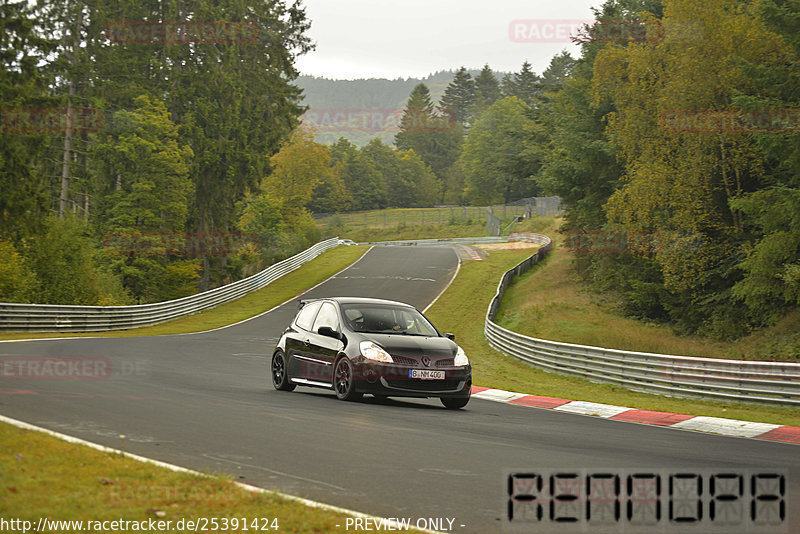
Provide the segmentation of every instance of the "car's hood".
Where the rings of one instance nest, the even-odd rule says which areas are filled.
[[[426,356],[436,358],[453,358],[457,349],[457,345],[448,338],[440,337],[428,337],[392,334],[361,334],[364,338],[374,342],[382,347],[390,354],[394,356],[415,357],[419,357]]]

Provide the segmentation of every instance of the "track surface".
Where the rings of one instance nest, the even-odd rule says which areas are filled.
[[[109,378],[92,380],[59,380],[0,378],[0,414],[113,447],[195,469],[230,473],[244,482],[384,517],[454,517],[456,532],[500,532],[504,500],[504,471],[508,469],[567,468],[789,468],[789,507],[792,530],[800,524],[800,449],[792,445],[671,430],[473,399],[465,410],[454,412],[443,409],[437,400],[378,401],[367,396],[361,403],[339,403],[332,392],[300,388],[291,393],[274,391],[269,380],[267,359],[279,334],[296,311],[294,302],[251,321],[207,333],[163,337],[74,339],[0,344],[0,356],[5,362],[38,357],[62,357],[113,370]],[[404,301],[424,309],[452,278],[458,261],[453,249],[426,247],[376,247],[352,267],[309,292],[306,296],[370,296]],[[464,306],[486,306],[482,302],[465,302]]]

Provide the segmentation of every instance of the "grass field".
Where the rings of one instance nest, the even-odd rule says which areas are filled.
[[[789,315],[775,326],[758,331],[737,341],[729,342],[694,336],[678,335],[669,325],[650,323],[623,316],[618,310],[619,306],[612,296],[593,292],[587,289],[571,266],[573,254],[564,248],[556,247],[543,266],[515,279],[506,292],[497,316],[498,323],[507,328],[527,335],[557,341],[625,350],[677,355],[739,359],[800,362],[800,310]]]
[[[487,235],[485,215],[478,219],[450,221],[440,224],[398,224],[386,226],[371,226],[359,224],[331,226],[322,228],[325,237],[334,236],[351,239],[357,242],[374,242],[395,240],[467,237],[478,237]],[[506,235],[512,232],[537,232],[552,225],[553,217],[537,217],[517,223],[513,223],[513,215],[506,219],[501,219],[501,229]]]
[[[486,220],[487,208],[474,206],[451,206],[453,207],[415,208],[399,208],[335,214],[317,219],[318,226],[332,228],[338,227],[355,229],[366,228],[382,228],[432,225],[436,226],[478,223],[483,224]],[[505,222],[525,213],[526,206],[514,206],[498,205],[491,207],[493,214]]]
[[[202,476],[174,471],[130,459],[121,454],[104,452],[80,445],[68,443],[42,433],[20,429],[0,422],[0,462],[2,477],[0,492],[0,517],[6,520],[16,519],[31,522],[34,528],[40,519],[98,521],[171,521],[171,525],[178,526],[178,521],[217,518],[217,529],[210,522],[199,528],[171,528],[169,532],[286,532],[309,533],[346,531],[348,515],[311,507],[276,495],[248,491],[234,484],[229,476]],[[157,531],[132,527],[127,528],[95,528],[99,532]],[[42,529],[51,532],[74,532],[82,529],[73,527]],[[10,531],[23,531],[21,527]]]

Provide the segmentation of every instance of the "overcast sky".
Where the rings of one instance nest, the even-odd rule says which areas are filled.
[[[591,7],[599,7],[603,0],[559,0],[555,2],[540,0],[302,0],[311,24],[309,35],[316,44],[316,50],[298,59],[300,73],[339,79],[380,77],[391,78],[423,77],[438,70],[456,69],[461,66],[480,68],[487,62],[493,70],[517,72],[525,59],[531,63],[535,72],[540,73],[546,68],[552,56],[565,49],[577,58],[579,49],[568,41],[569,28],[580,22],[592,19]]]

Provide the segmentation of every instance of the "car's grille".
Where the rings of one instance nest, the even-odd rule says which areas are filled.
[[[419,359],[401,356],[394,356],[393,354],[392,358],[395,364],[423,367]],[[437,367],[452,367],[454,363],[454,358],[447,358],[436,361],[434,364]]]
[[[422,380],[406,379],[404,380],[388,380],[386,381],[389,387],[406,390],[421,391],[451,391],[456,389],[462,381],[458,380]]]

